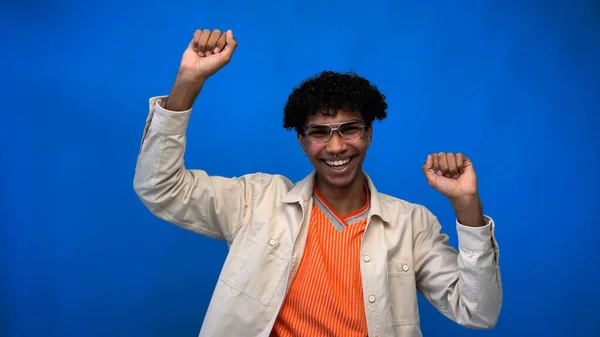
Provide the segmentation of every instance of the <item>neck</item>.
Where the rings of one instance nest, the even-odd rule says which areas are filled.
[[[358,177],[349,185],[341,188],[339,187],[334,187],[320,180],[317,174],[316,179],[316,186],[322,196],[329,204],[341,217],[356,211],[364,206],[366,202],[366,194],[364,186],[366,180],[363,174]]]

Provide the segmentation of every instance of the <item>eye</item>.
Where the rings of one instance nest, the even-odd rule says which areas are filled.
[[[328,136],[330,132],[330,128],[326,127],[310,127],[307,132],[307,135],[313,137],[319,137]]]
[[[361,123],[357,122],[355,122],[346,124],[340,126],[340,132],[346,137],[351,137],[349,138],[357,137],[361,136],[363,131],[363,127]]]

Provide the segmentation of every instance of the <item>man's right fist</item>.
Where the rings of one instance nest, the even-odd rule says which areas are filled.
[[[186,49],[181,59],[179,77],[182,79],[194,81],[202,81],[213,75],[230,61],[233,53],[237,46],[237,43],[233,37],[233,33],[229,29],[225,34],[216,29],[212,31],[205,29],[203,30],[196,30],[192,40]]]

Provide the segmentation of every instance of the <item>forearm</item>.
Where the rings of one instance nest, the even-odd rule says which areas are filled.
[[[185,75],[180,72],[177,76],[166,102],[164,106],[165,109],[171,111],[185,111],[191,109],[203,86],[206,79],[194,80],[186,79]]]
[[[450,319],[464,326],[472,328],[485,329],[495,326],[502,306],[503,296],[499,265],[498,246],[493,236],[494,228],[494,221],[486,215],[485,220],[486,226],[470,227],[457,223],[459,255],[448,243],[448,237],[441,233],[441,227],[437,220],[433,222],[427,235],[424,239],[416,254],[419,264],[417,282],[424,296],[441,312]]]
[[[467,197],[459,199],[450,200],[456,216],[458,222],[462,225],[472,227],[480,227],[486,224],[484,216],[482,204],[481,200],[478,195]]]
[[[459,285],[457,303],[457,315],[458,321],[464,325],[474,328],[491,328],[495,326],[499,317],[502,306],[503,298],[502,285],[498,260],[498,254],[497,247],[492,243],[488,249],[478,251],[471,249],[476,247],[471,247],[464,244],[459,244],[459,249],[460,253],[458,258],[459,272]]]
[[[190,109],[173,112],[164,109],[166,97],[160,97],[151,107],[150,115],[137,160],[134,179],[134,189],[141,200],[152,213],[163,219],[180,225],[184,222],[173,218],[172,214],[183,214],[180,210],[175,211],[174,207],[180,208],[184,205],[182,198],[185,193],[184,186],[192,186],[192,179],[184,167],[185,135],[191,110]]]

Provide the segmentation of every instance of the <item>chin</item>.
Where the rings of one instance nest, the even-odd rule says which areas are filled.
[[[333,187],[340,188],[344,188],[348,187],[352,185],[354,181],[354,177],[355,176],[342,179],[343,178],[336,178],[328,176],[324,176],[325,179],[323,179],[327,184]]]

